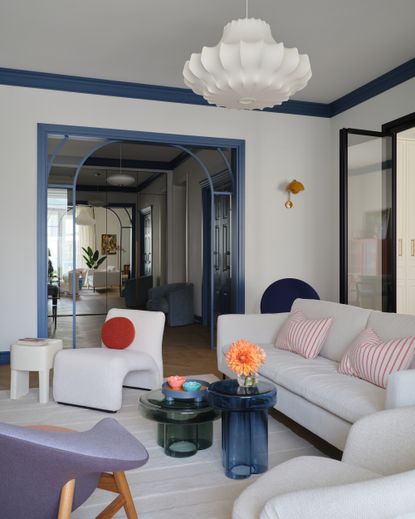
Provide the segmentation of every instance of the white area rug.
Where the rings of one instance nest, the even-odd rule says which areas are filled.
[[[214,442],[211,448],[199,452],[192,457],[179,459],[167,457],[162,448],[157,445],[156,438],[157,424],[142,417],[138,410],[138,399],[140,391],[124,388],[123,408],[117,413],[112,414],[60,405],[52,401],[44,405],[38,404],[38,390],[31,390],[29,394],[20,400],[9,400],[9,391],[0,391],[0,421],[18,425],[37,424],[45,424],[63,426],[80,430],[87,430],[103,418],[110,416],[115,418],[143,443],[150,455],[149,463],[139,469],[128,472],[127,476],[140,519],[171,519],[175,517],[182,519],[230,519],[233,502],[243,489],[255,480],[256,475],[244,480],[234,481],[224,476],[221,460],[221,430],[220,419],[214,423]],[[320,455],[320,452],[274,419],[269,418],[269,466],[272,467],[293,457],[304,455]],[[85,504],[72,514],[72,519],[93,519],[113,499],[114,495],[98,489]],[[198,375],[197,378],[213,381],[217,379],[212,375]],[[114,517],[126,518],[122,511]]]

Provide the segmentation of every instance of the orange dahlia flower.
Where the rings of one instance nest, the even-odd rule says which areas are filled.
[[[246,340],[240,339],[233,343],[226,354],[227,363],[230,369],[238,375],[243,375],[247,376],[257,371],[261,365],[266,359],[266,355],[263,349],[257,345]]]

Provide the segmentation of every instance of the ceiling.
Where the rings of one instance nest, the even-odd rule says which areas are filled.
[[[170,162],[179,156],[182,152],[181,150],[170,146],[148,144],[132,143],[125,142],[121,143],[117,143],[109,144],[98,150],[93,153],[93,157],[108,158],[118,158],[133,160],[141,160]],[[104,140],[84,138],[82,139],[76,137],[68,140],[59,151],[57,158],[58,160],[62,157],[72,157],[79,160],[95,146],[105,142]],[[62,140],[62,136],[56,136],[56,138],[48,138],[48,155],[50,156]]]
[[[176,87],[183,87],[182,74],[183,65],[192,52],[200,52],[202,45],[216,45],[221,36],[224,25],[230,20],[244,16],[245,2],[240,0],[73,0],[66,2],[52,0],[0,0],[0,67]],[[294,96],[293,99],[329,103],[396,67],[414,57],[415,41],[415,0],[250,0],[250,15],[269,22],[276,40],[309,55],[314,76],[305,89]]]
[[[135,179],[129,188],[137,188],[149,179],[158,177],[161,171],[170,169],[170,163],[181,155],[181,150],[168,146],[124,142],[107,145],[92,154],[93,163],[90,159],[81,169],[77,184],[93,186],[108,186],[107,179],[110,175],[118,173],[126,173]],[[105,141],[100,140],[74,138],[67,141],[60,149],[54,160],[49,179],[49,184],[72,184],[76,169],[84,156],[94,147]],[[48,154],[49,160],[62,139],[62,135],[48,139]],[[120,169],[120,157],[124,166]],[[148,162],[148,168],[143,164]],[[142,167],[137,163],[143,163]]]
[[[72,184],[78,167],[84,157],[89,156],[82,167],[77,180],[77,185],[111,188],[107,180],[109,176],[120,173],[126,174],[134,178],[134,182],[128,185],[129,189],[141,189],[149,185],[151,179],[159,178],[162,173],[176,168],[190,156],[174,146],[158,144],[143,144],[139,142],[120,142],[105,144],[104,139],[94,139],[74,137],[63,143],[63,135],[56,135],[48,138],[48,157],[50,161],[54,156],[49,178],[49,184]],[[105,145],[90,155],[91,150],[100,144]],[[115,190],[123,189],[116,186]]]
[[[82,168],[82,169],[78,178],[77,186],[99,186],[107,188],[111,191],[112,187],[107,181],[107,178],[118,173],[117,171],[101,168],[87,168]],[[49,185],[68,184],[72,184],[74,175],[74,171],[68,171],[68,168],[58,167],[52,167],[49,179]],[[129,170],[123,170],[122,173],[134,178],[134,182],[128,185],[127,187],[136,189],[145,182],[147,182],[151,178],[155,179],[159,177],[160,173],[129,169]],[[118,190],[122,190],[121,186]]]

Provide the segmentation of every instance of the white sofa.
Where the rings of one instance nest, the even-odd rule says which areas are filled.
[[[415,316],[392,314],[324,301],[297,299],[292,308],[301,310],[307,318],[313,319],[333,316],[334,320],[325,343],[318,357],[313,360],[306,359],[296,354],[275,348],[274,343],[279,329],[289,314],[221,315],[218,320],[218,367],[221,372],[233,378],[234,374],[228,368],[224,355],[232,342],[241,338],[258,343],[266,350],[267,360],[259,371],[262,378],[275,384],[277,391],[276,409],[338,448],[343,450],[351,425],[361,418],[384,409],[415,404],[415,369],[397,372],[389,377],[386,390],[354,377],[340,374],[336,370],[340,360],[355,338],[364,328],[371,327],[381,338],[388,339],[415,335]]]
[[[60,285],[60,290],[61,294],[66,294],[72,296],[73,292],[73,270],[71,270],[63,275],[62,278]],[[81,275],[81,272],[77,270],[78,271],[75,271],[76,280],[75,287],[76,291],[75,293],[77,297],[79,293],[79,279]]]
[[[120,287],[121,279],[121,274],[119,270],[99,270],[89,269],[87,279],[87,287],[96,290],[103,289],[111,287]]]
[[[340,461],[314,456],[305,456],[294,458],[275,467],[260,477],[243,492],[234,503],[232,519],[399,519],[415,517],[415,437],[413,433],[415,426],[415,407],[404,408],[382,411],[361,419],[353,425],[349,433],[342,460]]]

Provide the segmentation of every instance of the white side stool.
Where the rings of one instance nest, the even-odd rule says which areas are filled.
[[[49,370],[53,368],[54,358],[57,352],[63,348],[62,340],[58,339],[48,339],[47,344],[41,345],[31,345],[13,344],[11,347],[11,376],[10,399],[17,399],[27,394],[29,390],[29,371],[39,371],[39,399],[40,403],[47,403],[49,400]]]

